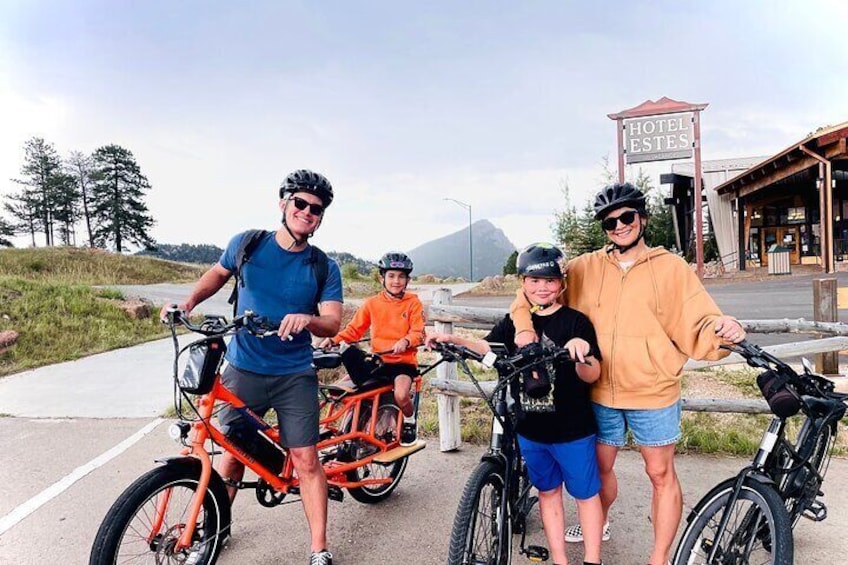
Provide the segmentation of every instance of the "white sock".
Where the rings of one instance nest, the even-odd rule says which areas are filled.
[[[404,414],[404,420],[403,418],[404,423],[410,423],[414,424],[416,421],[416,419],[414,415],[412,416],[405,416]]]

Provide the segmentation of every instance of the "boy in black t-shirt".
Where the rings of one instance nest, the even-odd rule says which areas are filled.
[[[524,377],[523,386],[513,388],[513,395],[521,407],[517,430],[520,448],[527,465],[529,478],[539,492],[540,512],[546,536],[555,565],[567,563],[564,535],[565,525],[562,498],[562,485],[576,499],[584,540],[584,564],[599,564],[603,514],[599,495],[600,481],[596,459],[595,442],[596,425],[589,395],[589,385],[600,377],[600,365],[597,341],[593,326],[586,316],[557,302],[563,290],[563,277],[559,262],[563,256],[561,251],[551,244],[540,243],[529,246],[518,256],[517,266],[523,289],[528,301],[535,305],[532,317],[534,328],[542,344],[566,348],[577,363],[566,362],[547,369],[552,386],[545,386],[536,375]],[[426,341],[456,343],[483,354],[490,350],[489,343],[503,343],[512,355],[515,351],[515,328],[511,319],[506,315],[483,340],[466,339],[452,334],[431,334]]]

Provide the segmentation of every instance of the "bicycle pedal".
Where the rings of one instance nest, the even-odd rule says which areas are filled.
[[[815,522],[821,522],[827,518],[827,507],[822,501],[815,500],[806,507],[802,513],[802,516]]]
[[[526,547],[521,550],[521,553],[527,556],[528,560],[532,562],[544,562],[548,560],[550,556],[549,550],[544,547],[531,545]]]
[[[341,503],[344,499],[344,493],[340,487],[332,485],[328,485],[328,499],[336,501]]]

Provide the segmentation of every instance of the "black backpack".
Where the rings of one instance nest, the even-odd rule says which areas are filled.
[[[266,230],[259,230],[253,229],[244,233],[237,249],[233,274],[235,279],[233,290],[229,298],[228,302],[233,305],[233,317],[237,316],[237,309],[239,288],[246,286],[242,270],[261,240],[270,232]],[[314,313],[318,315],[318,305],[328,277],[328,258],[325,252],[311,244],[311,253],[307,261],[311,266],[317,285],[317,289],[314,301]]]

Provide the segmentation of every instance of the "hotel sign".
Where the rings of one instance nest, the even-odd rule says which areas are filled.
[[[648,117],[627,119],[623,119],[624,151],[627,163],[636,163],[687,158],[691,158],[693,154],[694,138],[693,112],[655,115]]]

